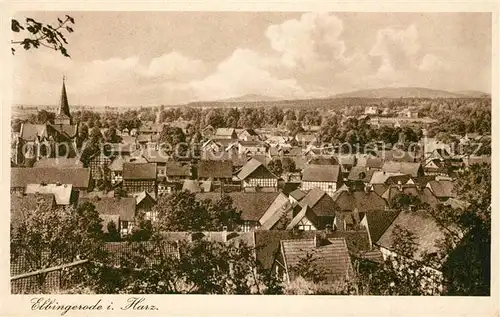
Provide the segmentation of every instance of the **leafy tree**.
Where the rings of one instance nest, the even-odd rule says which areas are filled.
[[[433,267],[429,256],[425,254],[418,254],[417,243],[417,239],[414,233],[406,229],[396,226],[393,233],[394,234],[392,248],[393,254],[389,255],[381,267],[372,274],[369,278],[369,293],[375,295],[390,295],[394,296],[401,295],[439,295],[442,290],[442,276]]]
[[[282,162],[280,159],[273,159],[270,163],[269,161],[268,167],[271,172],[276,175],[280,175],[283,173],[283,169]]]
[[[159,217],[158,226],[160,230],[171,231],[200,231],[205,230],[216,231],[220,231],[225,227],[229,230],[234,230],[240,224],[240,212],[233,207],[232,199],[228,195],[224,195],[216,201],[206,200],[200,201],[195,198],[195,194],[185,191],[177,192],[161,197],[157,205],[153,206],[153,210],[157,212]]]
[[[104,141],[106,142],[113,143],[117,143],[121,142],[121,137],[118,135],[115,127],[111,127],[107,129],[104,134]]]
[[[256,274],[256,261],[254,257],[252,248],[245,245],[237,245],[201,240],[196,240],[192,242],[181,241],[175,245],[170,245],[156,235],[149,245],[134,245],[133,256],[128,256],[123,259],[123,268],[117,276],[120,281],[116,287],[126,293],[143,294],[160,293],[169,294],[245,294],[276,293],[280,290],[278,285],[273,284],[273,280]],[[164,251],[172,248],[177,249],[178,253]]]
[[[22,209],[23,220],[15,227],[11,227],[11,261],[23,263],[31,271],[64,264],[81,259],[91,259],[97,261],[104,259],[106,255],[103,251],[103,242],[102,221],[93,204],[85,203],[75,208],[53,208],[41,203],[34,209]],[[39,285],[43,285],[47,274],[40,274],[38,281]]]
[[[316,264],[317,258],[314,251],[308,251],[302,256],[300,258],[297,264],[293,266],[291,270],[297,278],[299,276],[304,278],[305,280],[310,281],[314,283],[319,283],[325,280],[326,273],[324,269]]]
[[[108,242],[117,242],[121,240],[121,236],[116,224],[114,221],[109,221],[107,224],[107,232],[104,239]]]
[[[64,20],[57,18],[57,24],[55,27],[50,24],[46,24],[35,20],[33,18],[27,17],[24,22],[14,19],[11,20],[11,30],[15,33],[19,35],[17,39],[11,41],[12,46],[11,49],[12,54],[15,54],[15,47],[22,46],[25,50],[36,49],[40,47],[45,47],[56,51],[60,51],[63,56],[70,57],[69,53],[67,51],[66,46],[68,43],[63,32],[72,33],[74,29],[70,26],[75,23],[74,18],[66,14]]]
[[[455,186],[458,198],[468,203],[467,207],[457,211],[448,209],[450,222],[464,233],[463,237],[458,236],[452,231],[446,231],[447,239],[455,243],[448,243],[443,251],[443,255],[448,255],[443,266],[443,272],[445,277],[447,294],[452,295],[463,295],[486,296],[490,295],[491,259],[491,167],[485,163],[481,165],[473,165],[467,170],[461,172],[458,176]]]
[[[296,170],[296,166],[295,161],[294,161],[290,158],[286,157],[281,159],[281,163],[282,165],[283,171],[288,173],[295,172]]]
[[[208,200],[204,200],[201,204],[207,211],[210,219],[210,224],[207,229],[215,231],[221,231],[225,227],[227,231],[232,231],[236,229],[241,223],[240,219],[241,211],[239,211],[233,206],[233,202],[232,198],[228,195],[223,195],[215,201]]]
[[[161,197],[158,202],[153,208],[153,212],[157,212],[158,218],[157,224],[161,230],[170,231],[199,231],[206,230],[210,223],[210,217],[208,211],[195,198],[194,194],[184,191],[180,191]]]

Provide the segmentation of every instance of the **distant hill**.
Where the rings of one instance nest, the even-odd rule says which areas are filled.
[[[489,98],[492,96],[489,94],[481,91],[469,90],[465,90],[463,91],[456,91],[455,93],[468,96],[468,97],[479,98]]]
[[[281,100],[281,98],[280,98],[269,96],[254,94],[247,94],[242,96],[225,99],[219,100],[219,102],[255,102],[270,101],[274,101]]]
[[[355,91],[347,93],[338,94],[332,97],[334,98],[402,98],[463,98],[469,96],[464,94],[439,90],[417,87],[388,87],[384,88],[361,90]]]

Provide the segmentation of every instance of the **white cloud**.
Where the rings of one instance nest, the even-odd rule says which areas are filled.
[[[191,86],[199,100],[214,100],[244,95],[245,94],[260,94],[283,97],[298,96],[302,96],[306,93],[298,84],[296,80],[292,78],[287,78],[283,79],[275,77],[269,70],[272,64],[273,59],[262,56],[252,50],[246,49],[236,49],[230,57],[220,63],[214,73],[201,80],[192,82]]]
[[[433,54],[426,54],[423,58],[419,66],[419,70],[426,72],[439,71],[444,70],[448,70],[450,67],[449,63],[444,59],[440,57]]]
[[[381,67],[384,67],[379,71],[386,72],[390,69],[396,71],[411,68],[418,64],[420,45],[418,38],[418,31],[415,25],[410,25],[407,29],[397,30],[390,28],[381,29],[377,33],[377,37],[375,45],[371,49],[369,53],[371,56],[380,57],[382,61]]]
[[[297,67],[305,69],[313,69],[344,59],[345,45],[339,38],[343,30],[343,23],[341,19],[329,13],[305,13],[298,19],[288,20],[279,25],[273,25],[268,28],[265,35],[269,39],[271,47],[276,51],[281,54],[282,63],[286,66],[292,68]]]
[[[144,74],[154,77],[164,77],[176,80],[184,80],[188,78],[192,78],[200,75],[200,74],[205,72],[205,65],[203,61],[189,58],[177,52],[172,52],[152,59],[148,67],[144,69]]]

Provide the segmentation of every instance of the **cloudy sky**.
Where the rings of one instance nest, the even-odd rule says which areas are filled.
[[[360,89],[387,87],[413,86],[454,91],[469,90],[491,91],[491,18],[489,13],[339,13],[257,12],[246,13],[224,12],[64,12],[75,18],[74,33],[68,36],[70,59],[47,49],[23,52],[20,48],[14,57],[14,76],[13,95],[15,104],[56,104],[59,98],[62,75],[66,75],[70,103],[81,105],[142,105],[175,104],[198,100],[214,100],[250,94],[257,94],[286,98],[322,97]],[[23,13],[15,15],[20,19],[29,16],[43,22],[53,23],[57,19],[58,13]]]

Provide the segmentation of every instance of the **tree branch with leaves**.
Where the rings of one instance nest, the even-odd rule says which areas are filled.
[[[36,49],[44,47],[60,52],[64,57],[70,57],[66,47],[68,42],[63,32],[71,33],[75,31],[71,27],[75,22],[74,18],[66,14],[65,19],[57,18],[57,25],[55,26],[37,21],[33,18],[27,17],[23,23],[16,19],[11,19],[11,30],[15,33],[19,34],[22,38],[11,40],[11,51],[14,56],[16,51],[15,47],[22,46],[25,50]]]

